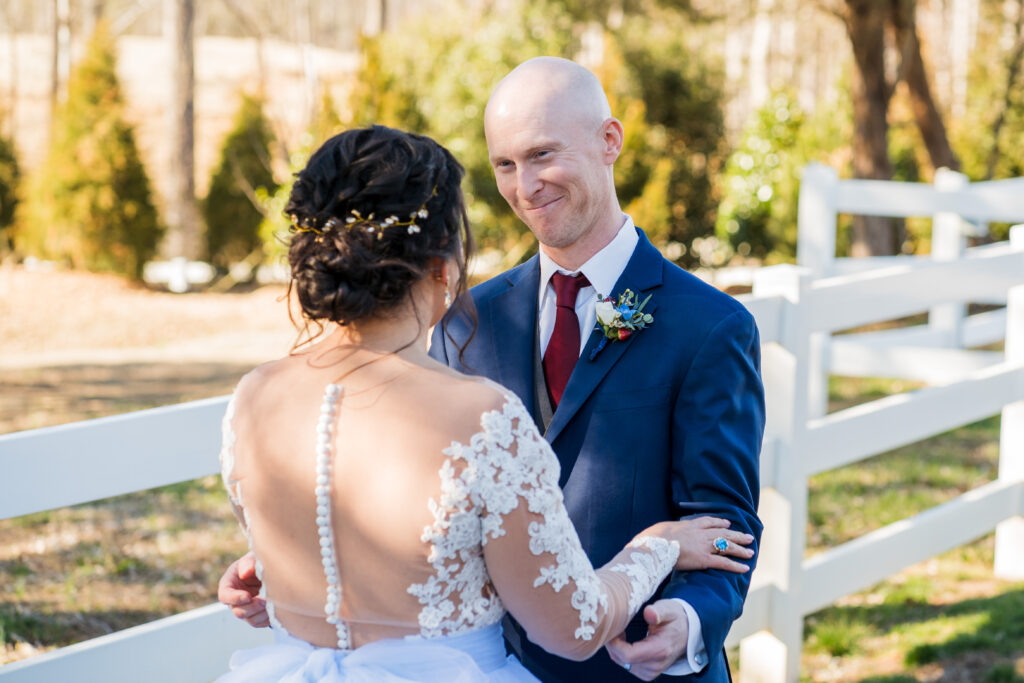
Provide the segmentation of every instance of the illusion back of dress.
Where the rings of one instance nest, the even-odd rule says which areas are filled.
[[[519,400],[492,383],[434,370],[383,365],[376,370],[387,381],[324,382],[323,373],[298,372],[296,364],[281,362],[256,370],[239,384],[224,420],[223,475],[231,499],[257,559],[272,625],[316,646],[350,649],[384,638],[411,636],[434,638],[461,634],[499,622],[505,610],[500,593],[533,640],[552,652],[575,658],[586,657],[617,633],[673,567],[679,547],[660,538],[641,537],[596,573],[587,559],[562,504],[558,462]]]

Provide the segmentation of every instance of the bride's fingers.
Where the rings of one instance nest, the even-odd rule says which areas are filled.
[[[747,546],[754,542],[754,537],[749,534],[737,531],[726,531],[721,533],[721,536],[731,543],[743,546]]]
[[[745,573],[751,570],[749,566],[731,559],[723,555],[714,555],[709,559],[708,567],[711,568],[721,569],[736,573]]]
[[[695,519],[694,522],[698,523],[701,528],[728,528],[731,524],[729,520],[721,518],[708,516],[704,516]]]
[[[736,543],[725,536],[718,537],[726,539],[726,549],[719,551],[717,548],[712,551],[712,555],[722,556],[726,555],[736,557],[749,558],[753,557],[754,553],[753,549]]]

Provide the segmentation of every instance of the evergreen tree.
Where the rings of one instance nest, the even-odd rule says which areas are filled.
[[[0,135],[0,256],[11,249],[11,242],[7,229],[13,224],[18,197],[18,185],[20,181],[20,171],[13,143],[9,138]]]
[[[277,187],[271,171],[271,145],[274,139],[269,122],[264,115],[262,100],[244,94],[235,121],[223,144],[219,161],[212,177],[209,190],[201,206],[207,228],[206,237],[208,259],[217,266],[227,267],[244,259],[261,245],[259,230],[263,215],[256,192],[257,188],[266,188],[272,193]]]
[[[19,251],[36,256],[70,262],[74,267],[119,273],[139,279],[145,262],[153,256],[163,232],[152,199],[150,183],[136,147],[134,129],[125,118],[125,104],[116,74],[116,52],[114,40],[101,22],[90,40],[85,55],[69,77],[67,100],[56,110],[50,149],[45,161],[32,176],[17,218],[15,245]]]

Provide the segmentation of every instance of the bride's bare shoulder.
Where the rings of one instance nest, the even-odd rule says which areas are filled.
[[[447,412],[463,415],[479,415],[492,410],[501,410],[510,401],[517,401],[513,394],[503,386],[486,378],[462,374],[445,367],[428,375],[432,390],[436,397],[436,405]]]
[[[293,365],[288,358],[284,358],[264,363],[254,368],[241,377],[234,391],[234,399],[237,406],[246,409],[252,409],[266,400],[276,400],[276,395],[282,386],[286,386],[294,382],[288,378],[294,374]]]

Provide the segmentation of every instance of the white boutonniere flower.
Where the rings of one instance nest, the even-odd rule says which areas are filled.
[[[597,324],[602,333],[602,340],[590,355],[589,359],[594,360],[599,352],[605,347],[608,341],[623,341],[629,338],[635,332],[643,329],[654,321],[653,315],[642,312],[652,295],[647,296],[643,301],[638,303],[638,298],[631,289],[626,289],[616,298],[599,296],[599,300],[595,305]]]

